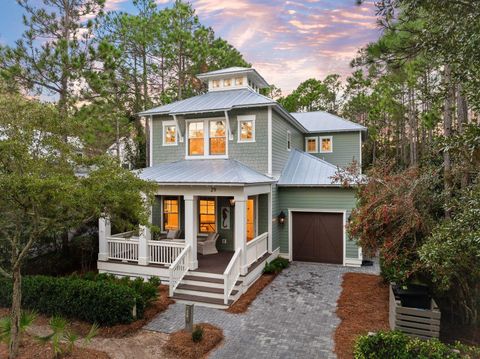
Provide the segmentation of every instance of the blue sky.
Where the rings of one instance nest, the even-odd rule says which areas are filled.
[[[331,73],[339,73],[344,77],[351,73],[349,63],[360,48],[379,37],[380,31],[376,24],[375,9],[372,1],[367,1],[359,7],[354,0],[295,0],[289,1],[269,0],[193,0],[192,3],[202,23],[213,28],[217,35],[222,37],[234,45],[255,68],[271,83],[275,84],[287,94],[301,82],[312,77],[321,78]],[[20,37],[23,30],[22,19],[22,10],[14,0],[0,0],[0,43],[11,44]],[[133,7],[130,0],[106,0],[107,10],[117,10],[132,11]],[[160,6],[169,6],[170,0],[157,0]],[[42,0],[32,0],[39,3]]]

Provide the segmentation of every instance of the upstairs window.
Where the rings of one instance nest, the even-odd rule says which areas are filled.
[[[219,88],[220,86],[220,80],[212,80],[212,87],[215,88]]]
[[[210,129],[210,134],[209,139],[210,145],[209,147],[210,151],[210,155],[226,155],[226,130],[224,121],[210,121],[209,127]]]
[[[174,121],[167,121],[163,122],[163,144],[164,146],[177,145],[177,130],[176,125]]]
[[[230,87],[232,84],[232,80],[230,79],[224,79],[224,87]]]
[[[290,151],[291,149],[291,132],[289,131],[287,131],[287,150]]]
[[[320,137],[320,152],[323,153],[329,153],[333,152],[333,145],[332,136],[323,136],[325,137]]]
[[[199,122],[190,122],[188,125],[188,147],[189,147],[188,151],[189,156],[200,156],[204,155],[204,122],[203,121]]]
[[[242,77],[239,77],[235,78],[235,85],[238,86],[242,86],[244,82],[244,78]]]
[[[173,198],[167,197],[163,199],[163,231],[171,230],[175,230],[179,229],[179,203],[178,198]]]
[[[199,199],[199,233],[209,233],[216,232],[216,206],[215,199],[206,198],[202,199]]]
[[[318,151],[318,138],[316,137],[307,137],[306,140],[306,145],[305,145],[307,154],[308,153],[317,153]]]
[[[237,117],[238,121],[238,142],[255,142],[255,116],[239,116]]]

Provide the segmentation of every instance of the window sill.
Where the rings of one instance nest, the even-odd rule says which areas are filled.
[[[209,155],[205,156],[205,155],[203,156],[185,156],[185,159],[188,160],[205,159],[228,159],[228,155],[217,155],[213,156]]]

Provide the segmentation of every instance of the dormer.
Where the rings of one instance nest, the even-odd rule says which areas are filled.
[[[209,72],[197,75],[197,78],[206,83],[208,83],[208,91],[217,91],[234,90],[242,88],[249,88],[257,92],[262,88],[270,87],[269,85],[261,75],[253,68],[237,67],[232,67],[224,69]]]

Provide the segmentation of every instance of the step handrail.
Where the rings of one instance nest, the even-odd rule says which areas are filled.
[[[223,274],[224,280],[224,304],[227,305],[229,297],[240,275],[241,269],[241,255],[242,249],[238,248],[235,252]]]
[[[169,266],[169,297],[173,296],[175,290],[178,286],[189,269],[189,263],[188,263],[190,255],[191,247],[190,245],[186,245],[185,247],[178,256],[173,263]]]

